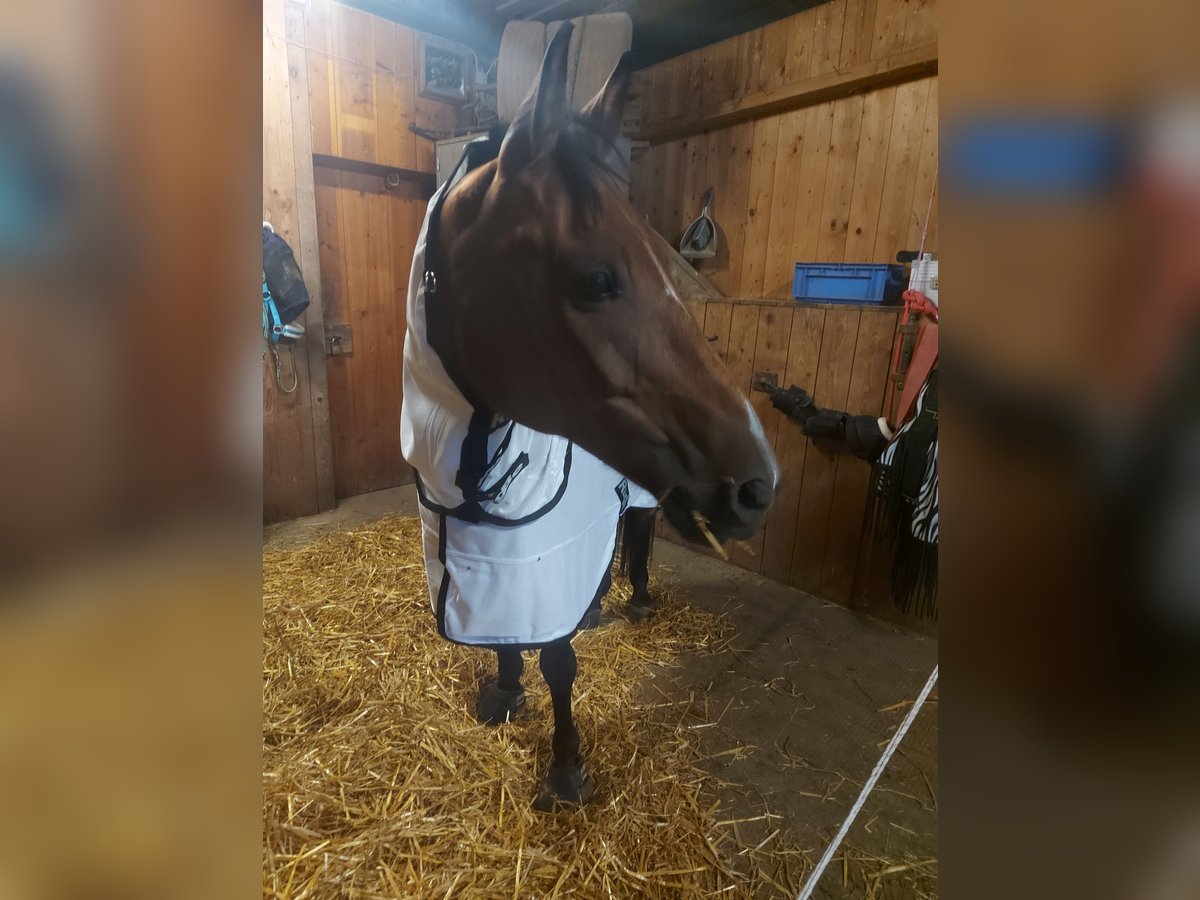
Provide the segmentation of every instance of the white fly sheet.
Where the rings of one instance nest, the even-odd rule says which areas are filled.
[[[654,507],[656,500],[595,457],[561,436],[544,434],[497,416],[483,418],[457,388],[427,341],[425,262],[429,214],[417,241],[409,285],[404,356],[401,440],[403,456],[418,474],[425,561],[431,600],[442,635],[455,642],[488,646],[544,644],[570,634],[583,618],[612,559],[618,518],[627,506]],[[472,453],[479,462],[471,478],[463,479],[464,460]],[[441,188],[448,192],[457,178]]]

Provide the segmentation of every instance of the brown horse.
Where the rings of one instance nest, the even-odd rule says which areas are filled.
[[[505,135],[497,157],[468,173],[443,196],[439,214],[429,220],[438,240],[437,303],[429,323],[429,344],[456,385],[476,404],[537,431],[566,437],[658,497],[670,522],[684,537],[702,542],[705,526],[717,540],[750,536],[759,528],[774,497],[779,471],[757,418],[684,305],[670,274],[669,246],[630,205],[621,173],[623,162],[615,147],[631,75],[627,55],[581,114],[570,111],[566,89],[570,28],[567,24],[552,39],[533,90]],[[542,647],[541,664],[555,704],[554,762],[541,799],[583,802],[592,788],[582,769],[569,701],[576,660],[568,637]],[[519,649],[499,650],[499,683],[481,698],[480,719],[501,722],[524,703]]]

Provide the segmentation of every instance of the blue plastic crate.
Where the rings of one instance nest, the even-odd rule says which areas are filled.
[[[795,300],[803,300],[838,303],[882,303],[890,268],[889,264],[830,264],[796,263],[792,295]]]

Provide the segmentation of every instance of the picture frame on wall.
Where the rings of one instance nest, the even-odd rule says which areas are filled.
[[[422,34],[421,38],[419,78],[419,96],[429,99],[464,105],[470,98],[470,88],[473,80],[472,76],[473,56],[470,50],[460,45]]]

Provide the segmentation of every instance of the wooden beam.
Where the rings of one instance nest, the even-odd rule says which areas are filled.
[[[314,164],[362,174],[377,175],[383,178],[390,174],[395,174],[403,181],[415,183],[425,191],[427,196],[432,196],[436,188],[435,176],[431,173],[410,169],[394,167],[366,161],[318,153],[312,153],[312,159]]]
[[[314,174],[312,165],[311,120],[307,52],[303,46],[289,43],[287,49],[292,120],[293,155],[296,175],[296,196],[299,240],[296,252],[309,291],[310,305],[305,317],[306,327],[305,337],[309,362],[310,394],[318,509],[321,513],[336,506],[334,479],[332,434],[328,398],[328,384],[325,354],[324,314],[318,245]],[[302,17],[296,27],[303,29]]]
[[[864,63],[842,72],[834,72],[768,90],[759,90],[719,105],[710,114],[698,119],[680,116],[647,124],[636,138],[658,144],[745,121],[778,114],[894,84],[934,75],[938,70],[938,53],[936,43],[874,61]]]

